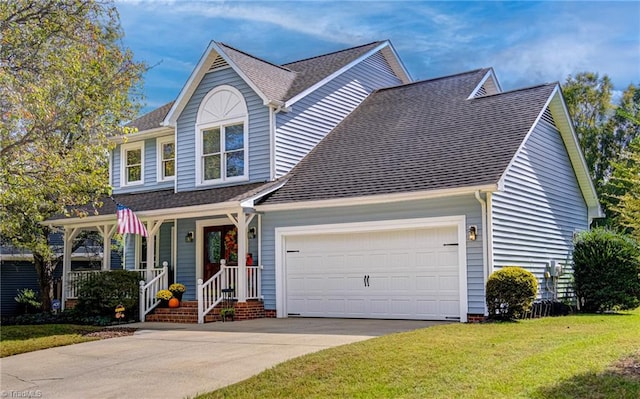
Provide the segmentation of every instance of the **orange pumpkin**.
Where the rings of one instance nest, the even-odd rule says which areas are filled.
[[[178,308],[180,304],[180,302],[178,299],[174,297],[175,298],[171,298],[168,303],[170,309],[171,308]]]

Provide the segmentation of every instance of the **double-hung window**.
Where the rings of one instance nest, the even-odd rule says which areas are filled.
[[[245,164],[244,123],[237,123],[235,124],[225,125],[208,128],[202,131],[202,158],[203,182],[219,180],[227,180],[235,178],[242,178],[245,174]]]
[[[121,185],[126,186],[139,184],[143,184],[144,168],[144,142],[136,142],[138,143],[123,144],[121,148]]]
[[[228,85],[223,85],[214,89],[206,95],[201,104],[197,115],[196,142],[197,149],[196,170],[196,180],[198,185],[204,185],[247,180],[248,176],[247,120],[247,110],[244,98],[238,90]]]
[[[173,180],[175,177],[175,145],[173,137],[158,139],[158,180],[161,181]]]

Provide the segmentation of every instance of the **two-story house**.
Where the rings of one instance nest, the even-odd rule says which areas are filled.
[[[154,293],[174,281],[187,285],[186,301],[197,301],[200,323],[223,298],[222,289],[232,287],[240,317],[286,317],[291,316],[423,319],[468,321],[485,315],[484,288],[489,273],[504,265],[518,265],[533,271],[541,282],[540,298],[557,297],[560,277],[570,258],[574,232],[588,228],[591,219],[600,216],[600,208],[557,82],[503,93],[493,70],[489,68],[414,83],[390,42],[380,41],[283,65],[276,65],[218,42],[210,44],[176,99],[130,123],[138,132],[118,141],[110,159],[110,176],[115,200],[134,210],[147,227],[150,237],[126,236],[125,268],[146,270],[146,283],[142,289],[142,319],[155,305]],[[48,223],[64,227],[66,244],[82,229],[97,229],[108,239],[116,229],[115,203],[106,200],[97,217],[55,219]]]

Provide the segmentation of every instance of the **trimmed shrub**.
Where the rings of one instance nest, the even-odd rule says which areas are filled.
[[[486,288],[486,299],[490,319],[511,320],[523,316],[526,312],[530,310],[538,290],[538,282],[534,275],[530,272],[520,267],[508,266],[496,271],[489,276]]]
[[[581,312],[594,312],[633,309],[640,305],[640,247],[637,242],[628,236],[602,228],[597,228],[578,235],[574,244],[573,261],[575,289]]]
[[[115,313],[115,308],[119,305],[123,305],[128,319],[137,316],[139,291],[139,275],[135,272],[123,270],[116,270],[114,271],[100,273],[81,284],[78,289],[78,303],[74,309],[85,317],[114,317]]]

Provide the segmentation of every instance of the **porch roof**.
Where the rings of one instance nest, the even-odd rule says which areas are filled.
[[[197,206],[230,203],[235,203],[240,207],[240,202],[258,195],[279,182],[275,182],[262,182],[200,190],[196,191],[176,192],[172,189],[138,193],[120,194],[112,195],[113,201],[108,197],[102,198],[100,206],[86,205],[74,208],[88,213],[89,217],[94,216],[112,215],[116,219],[116,203],[119,203],[131,209],[141,217],[147,212],[169,209],[187,208]],[[59,214],[47,220],[49,223],[66,219],[70,219],[63,214]]]

